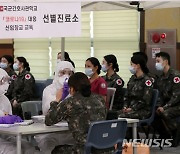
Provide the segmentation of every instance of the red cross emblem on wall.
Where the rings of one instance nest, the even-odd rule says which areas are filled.
[[[180,82],[180,78],[178,77],[174,77],[173,81],[175,82],[173,83],[179,83]]]
[[[149,80],[148,80],[145,82],[146,86],[151,86],[152,84],[153,83]]]

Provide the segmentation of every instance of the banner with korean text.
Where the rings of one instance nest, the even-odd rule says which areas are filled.
[[[81,34],[81,3],[76,2],[78,3],[0,3],[0,37],[1,39],[10,38],[34,38],[55,37],[71,37],[80,36]]]

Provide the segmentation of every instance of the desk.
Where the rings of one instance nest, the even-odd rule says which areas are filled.
[[[17,154],[21,154],[21,141],[22,135],[34,135],[39,134],[52,133],[59,132],[57,133],[63,132],[63,133],[69,130],[68,127],[49,126],[45,126],[45,124],[39,123],[35,123],[27,126],[14,126],[7,128],[0,128],[0,134],[11,135],[12,135],[16,136],[17,148]]]
[[[124,120],[125,119],[127,121],[128,127],[132,127],[133,131],[133,135],[132,133],[133,136],[133,139],[137,139],[137,125],[139,121],[139,119],[135,119],[123,118],[118,118],[119,120],[123,119]],[[137,154],[137,150],[134,146],[133,149],[133,154]]]

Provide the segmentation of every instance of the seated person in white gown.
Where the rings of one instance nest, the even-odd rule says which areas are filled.
[[[54,101],[55,100],[59,102],[60,101],[63,99],[63,87],[64,83],[68,81],[69,77],[73,74],[75,70],[71,63],[67,61],[60,61],[57,65],[57,66],[54,79],[52,84],[46,87],[43,92],[42,105],[43,115],[46,115],[50,107],[50,102]],[[53,133],[51,134],[39,135],[35,136],[35,138],[38,144],[38,146],[43,154],[51,154],[51,152],[57,145],[72,144],[74,143],[74,141],[71,134],[66,134],[68,133],[62,134]]]
[[[6,93],[9,86],[9,78],[8,74],[4,70],[0,68],[0,117],[2,117],[6,115],[12,115],[12,108],[9,100],[4,94]],[[16,138],[13,136],[0,135],[0,154],[17,154],[16,147]],[[34,154],[35,150],[36,149],[32,146],[26,141],[22,141],[22,154]]]

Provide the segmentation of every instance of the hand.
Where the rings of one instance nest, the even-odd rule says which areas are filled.
[[[131,111],[133,109],[124,107],[123,112],[126,113]]]
[[[164,112],[164,111],[163,107],[158,107],[157,112],[160,113]]]
[[[19,104],[18,103],[15,99],[12,103],[12,106],[15,107]]]
[[[8,112],[4,112],[4,115],[9,115],[9,113]]]
[[[61,98],[62,100],[63,89],[62,88],[58,90],[57,89],[56,96],[56,100],[54,101],[60,102]]]

